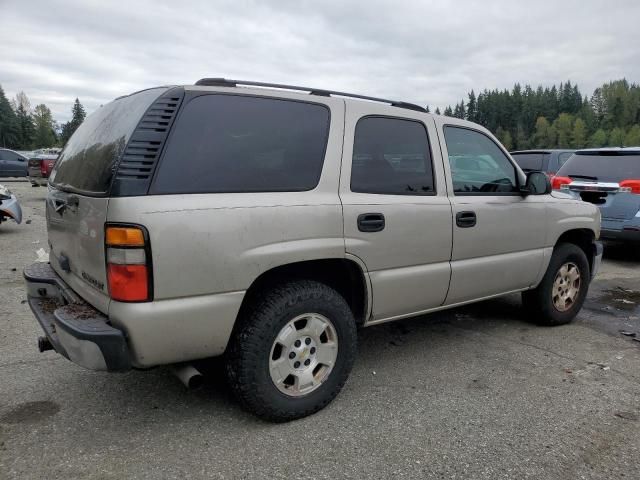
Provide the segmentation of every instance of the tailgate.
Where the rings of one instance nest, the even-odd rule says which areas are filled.
[[[103,313],[108,312],[109,300],[107,286],[104,244],[104,226],[107,214],[108,198],[100,197],[91,197],[65,192],[51,188],[46,203],[46,214],[50,248],[50,263],[58,275],[79,295]]]

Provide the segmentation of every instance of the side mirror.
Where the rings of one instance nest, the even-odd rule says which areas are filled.
[[[544,172],[536,171],[532,171],[527,174],[525,186],[520,189],[521,192],[524,196],[529,195],[541,195],[548,194],[552,191],[550,179]]]

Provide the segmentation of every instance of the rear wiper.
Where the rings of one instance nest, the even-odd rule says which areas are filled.
[[[597,181],[598,179],[597,177],[584,175],[578,175],[568,174],[568,177],[573,178],[577,178],[590,180]]]

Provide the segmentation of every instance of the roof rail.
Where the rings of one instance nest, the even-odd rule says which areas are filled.
[[[312,95],[323,96],[337,96],[379,102],[386,103],[396,107],[408,109],[422,112],[426,112],[426,109],[418,105],[401,101],[397,101],[361,95],[329,90],[281,84],[269,83],[252,81],[234,80],[222,78],[204,78],[197,81],[194,85],[201,86],[238,87],[238,85],[251,86],[300,91],[305,91]]]

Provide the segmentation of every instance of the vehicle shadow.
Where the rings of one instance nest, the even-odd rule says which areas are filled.
[[[209,422],[219,430],[241,421],[244,427],[267,428],[270,424],[262,421],[241,409],[226,381],[222,360],[218,358],[195,362],[195,366],[205,375],[202,387],[189,391],[165,366],[145,371],[133,371],[120,375],[106,374],[76,370],[66,375],[64,389],[73,392],[83,392],[82,408],[90,409],[100,422],[111,422],[110,412],[120,412],[116,416],[125,415],[129,418],[144,418],[153,423]],[[460,338],[478,333],[482,336],[494,335],[501,329],[527,329],[536,327],[524,322],[526,318],[520,307],[519,300],[516,296],[486,301],[474,305],[365,328],[359,331],[359,354],[352,376],[356,390],[358,386],[357,378],[366,377],[373,365],[383,368],[392,369],[399,358],[413,359],[416,351],[423,352],[419,361],[426,366],[445,350],[460,348]],[[335,408],[348,409],[348,401]],[[70,368],[67,364],[57,363],[57,368]],[[104,410],[104,416],[96,410]],[[104,405],[106,395],[108,407]]]
[[[640,263],[640,242],[626,242],[604,241],[604,248],[603,255],[604,259],[631,264],[635,264]]]

